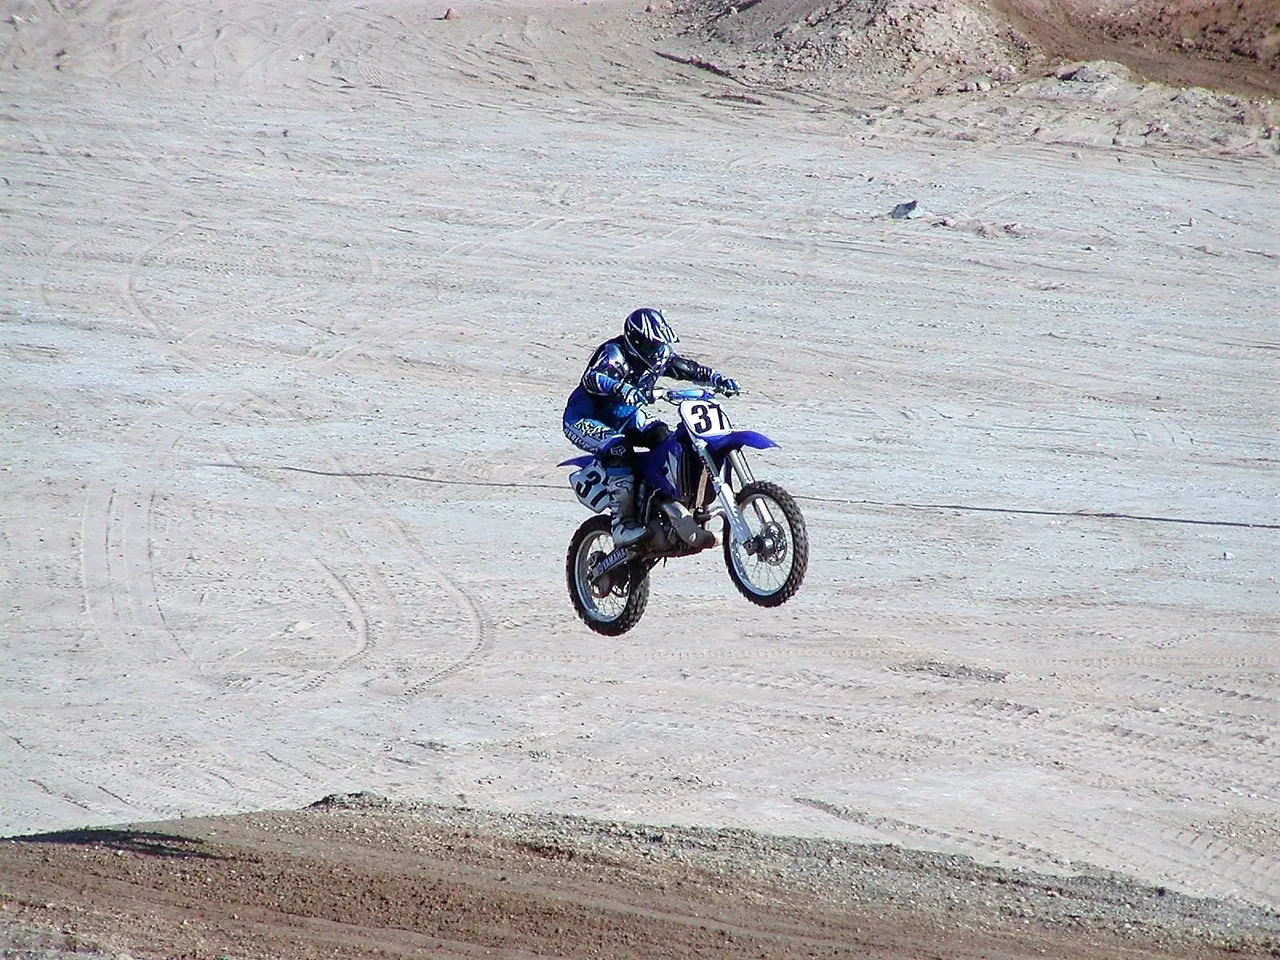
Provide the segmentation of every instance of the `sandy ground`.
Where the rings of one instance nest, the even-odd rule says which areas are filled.
[[[1276,388],[1280,199],[1273,104],[1130,83],[1119,70],[914,100],[757,87],[654,55],[680,46],[667,17],[624,5],[468,5],[455,20],[422,3],[270,3],[244,7],[185,3],[6,4],[0,20],[0,349],[0,645],[0,835],[301,805],[340,790],[475,806],[899,844],[1037,871],[1108,870],[1171,889],[1280,909],[1280,392]],[[563,548],[584,514],[563,482],[560,407],[594,345],[646,302],[665,308],[689,353],[739,378],[749,391],[730,413],[782,442],[754,465],[802,499],[813,547],[807,583],[791,604],[764,612],[741,601],[714,553],[656,570],[650,608],[634,633],[608,641],[580,626],[564,593]],[[911,199],[922,216],[894,221],[887,211]]]

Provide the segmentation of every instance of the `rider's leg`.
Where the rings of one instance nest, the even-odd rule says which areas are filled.
[[[647,534],[647,529],[638,522],[635,494],[635,477],[633,472],[626,468],[619,468],[616,473],[612,470],[608,471],[608,478],[612,519],[611,532],[616,546],[628,546],[637,542]]]
[[[645,447],[651,450],[655,449],[667,440],[671,430],[665,422],[655,419],[650,419],[637,428],[632,426],[625,430],[624,436],[631,445]]]
[[[576,446],[592,454],[598,454],[602,446],[611,445],[619,431],[610,424],[599,417],[590,396],[579,386],[570,396],[563,414],[562,423],[565,436]]]
[[[563,426],[566,437],[578,447],[594,454],[606,473],[612,519],[611,530],[616,546],[628,546],[642,538],[646,532],[636,518],[635,481],[632,463],[633,450],[622,434],[621,428],[590,416],[577,416],[582,411],[571,409],[566,410]]]
[[[615,543],[619,546],[628,546],[639,540],[648,532],[638,516],[636,497],[636,460],[632,439],[642,433],[650,422],[642,410],[626,405],[611,411],[617,418],[616,427],[620,435],[601,456],[601,463],[605,466],[609,481],[613,519],[612,532]]]

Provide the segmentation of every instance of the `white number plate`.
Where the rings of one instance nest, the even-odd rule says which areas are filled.
[[[713,400],[693,400],[679,403],[679,414],[686,427],[693,435],[703,437],[722,435],[731,431],[729,419],[719,404]]]
[[[608,506],[609,498],[606,475],[603,469],[595,465],[578,469],[569,476],[569,481],[579,499],[583,505],[597,513],[602,511]]]

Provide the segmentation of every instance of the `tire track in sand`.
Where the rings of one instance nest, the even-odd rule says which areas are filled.
[[[906,837],[908,845],[939,844],[950,847],[976,851],[981,858],[987,860],[1014,859],[1023,863],[1030,862],[1042,868],[1070,868],[1071,862],[1051,850],[995,834],[966,830],[943,830],[891,817],[879,815],[811,797],[794,796],[794,802],[848,822],[856,823],[895,837]]]
[[[199,663],[166,620],[157,592],[152,531],[156,490],[124,491],[106,482],[91,483],[84,502],[79,550],[83,604],[99,643],[108,648],[142,650],[152,648],[151,658],[162,662],[172,659],[164,653],[166,649],[176,653],[199,673]]]
[[[255,688],[264,683],[276,693],[273,704],[280,705],[286,696],[312,692],[369,656],[378,646],[376,627],[365,592],[353,586],[352,573],[345,571],[340,573],[333,562],[312,550],[309,560],[320,573],[331,595],[347,613],[346,622],[353,635],[350,650],[338,658],[336,662],[302,678],[271,679],[251,681],[248,687]],[[234,416],[252,405],[258,420],[264,419],[261,410],[280,412],[280,406],[270,399],[249,391],[238,390],[219,398],[200,402],[191,411],[193,420],[209,422]],[[338,534],[342,539],[343,548],[339,553],[345,558],[359,556],[361,571],[369,583],[381,584],[381,574],[360,554],[342,522],[325,526],[326,534]],[[260,498],[259,502],[276,518],[272,526],[277,534],[305,532],[278,503],[276,498]],[[244,462],[228,442],[219,440],[218,445],[226,462],[248,475],[275,482]],[[245,685],[224,679],[222,683],[244,691]],[[243,650],[222,659],[227,661],[243,654]],[[382,590],[374,589],[374,593],[387,594],[383,584]],[[288,421],[294,419],[285,414],[281,419]]]
[[[342,601],[355,637],[353,649],[335,664],[308,678],[294,693],[311,692],[360,664],[373,673],[384,667],[396,674],[407,658],[396,650],[403,632],[402,602],[395,597],[381,568],[353,531],[366,517],[350,509],[325,526],[326,534],[340,534],[344,545],[340,553],[345,563],[358,559],[360,575],[339,569],[332,557],[316,554],[312,558],[322,571],[333,595]],[[470,639],[464,654],[424,678],[410,681],[401,697],[410,697],[485,658],[492,644],[490,618],[480,603],[452,577],[427,558],[426,552],[408,532],[330,451],[325,454],[332,468],[323,475],[344,477],[367,504],[376,521],[388,529],[405,546],[414,559],[409,569],[428,572],[427,582],[415,573],[415,579],[425,587],[430,580],[439,584],[469,624]],[[249,391],[242,391],[234,398],[226,398],[218,407],[219,416],[229,416],[251,405],[257,419],[274,410],[285,422],[293,419],[274,399]],[[257,469],[242,460],[227,444],[221,444],[227,464],[255,477],[274,478],[278,471]],[[304,532],[281,508],[269,500],[280,528]]]
[[[493,649],[492,621],[484,605],[439,566],[428,559],[426,552],[401,521],[388,512],[358,479],[330,450],[328,455],[335,468],[335,473],[344,476],[377,513],[379,521],[396,536],[416,558],[446,589],[465,613],[471,624],[472,642],[466,653],[459,659],[410,684],[402,695],[407,698],[415,697],[426,689],[455,675],[487,658]]]
[[[324,573],[332,591],[343,600],[350,614],[349,624],[355,635],[354,649],[331,668],[315,676],[302,685],[297,692],[302,693],[316,689],[351,663],[369,653],[375,644],[371,641],[369,619],[365,606],[342,579],[325,560],[317,558],[317,563]]]

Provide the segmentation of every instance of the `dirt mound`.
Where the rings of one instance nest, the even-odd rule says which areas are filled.
[[[1280,5],[1273,0],[1233,0],[1229,2],[1170,2],[1164,1],[1127,8],[1123,13],[1103,20],[1104,29],[1119,37],[1139,37],[1152,44],[1159,44],[1195,54],[1205,59],[1228,62],[1235,60],[1255,62],[1274,72],[1280,70]]]
[[[1280,74],[1243,52],[1216,61],[1192,45],[1162,47],[1146,26],[1130,5],[1112,10],[1105,1],[1083,4],[1043,0],[999,0],[999,9],[966,0],[854,0],[821,4],[808,0],[762,0],[739,7],[725,6],[721,0],[694,0],[667,10],[670,43],[690,62],[750,88],[811,94],[842,104],[878,133],[897,132],[967,140],[1033,140],[1077,147],[1143,147],[1164,151],[1203,150],[1235,156],[1275,156],[1278,108],[1270,92]],[[1262,92],[1263,96],[1244,96],[1231,90]],[[1234,29],[1248,34],[1242,19]]]
[[[686,33],[723,47],[721,54],[758,79],[772,74],[802,88],[819,89],[862,86],[919,87],[972,74],[1001,83],[1029,73],[1048,73],[1063,60],[1107,59],[1123,63],[1138,76],[1177,86],[1203,86],[1251,95],[1280,93],[1280,10],[1274,0],[1243,0],[1232,4],[1157,0],[1121,5],[1102,0],[990,0],[990,4],[958,0],[761,0],[735,5],[719,0],[693,0],[670,8]]]
[[[712,0],[696,0],[675,9],[676,17],[685,22],[684,34],[702,37],[721,57],[737,61],[738,68],[755,82],[784,82],[794,88],[833,91],[873,87],[892,88],[915,84],[924,86],[975,73],[1010,79],[1023,69],[1033,49],[1020,35],[985,10],[959,0],[859,0],[822,4],[807,0],[763,0],[741,9]]]
[[[1044,58],[1083,59],[1105,58],[1122,62],[1140,76],[1174,86],[1199,86],[1252,96],[1280,94],[1280,5],[1274,0],[1144,0],[1120,3],[1109,0],[989,0],[993,8],[1034,45]]]
[[[430,956],[691,957],[912,957],[934,954],[941,943],[952,958],[1056,956],[1060,958],[1266,956],[1280,934],[1275,918],[1258,909],[1192,898],[1103,876],[1052,877],[981,867],[966,858],[813,839],[774,837],[742,830],[682,829],[554,816],[516,816],[353,795],[328,797],[308,810],[49,833],[0,843],[0,954],[36,957],[154,955],[302,960],[313,957]]]

